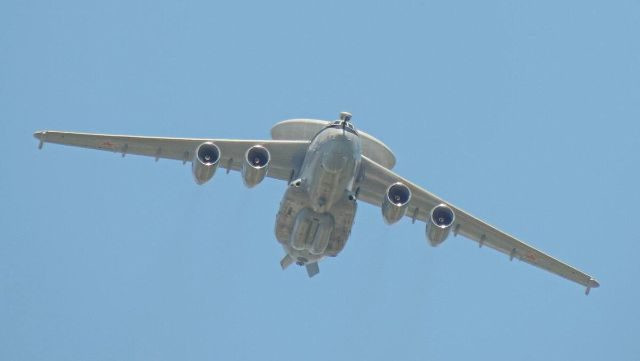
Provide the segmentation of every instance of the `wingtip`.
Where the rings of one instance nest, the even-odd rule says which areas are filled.
[[[33,135],[35,138],[39,140],[38,149],[42,149],[45,141],[46,131],[38,131],[33,134]]]
[[[597,280],[593,279],[595,278],[590,278],[590,279],[587,285],[586,284],[585,295],[587,295],[588,296],[592,288],[596,288],[600,286],[600,285]]]

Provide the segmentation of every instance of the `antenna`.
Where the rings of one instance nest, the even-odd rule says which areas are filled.
[[[348,112],[340,112],[340,120],[344,123],[349,122],[351,120],[352,116],[352,114]]]
[[[351,113],[347,112],[340,112],[340,118],[343,131],[343,133],[344,133],[347,123],[349,122],[352,116]]]

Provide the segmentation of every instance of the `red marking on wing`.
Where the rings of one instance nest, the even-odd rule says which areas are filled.
[[[112,147],[115,145],[109,141],[107,141],[102,143],[101,142],[101,146],[108,147]]]
[[[532,261],[536,261],[536,256],[532,253],[528,253],[526,256],[526,258]]]

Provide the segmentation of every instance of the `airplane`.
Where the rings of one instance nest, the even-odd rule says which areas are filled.
[[[253,140],[153,137],[98,134],[55,131],[39,131],[33,134],[39,141],[40,150],[45,142],[121,153],[122,157],[131,154],[181,161],[185,164],[191,162],[195,183],[202,185],[209,181],[219,167],[240,172],[244,183],[249,188],[254,187],[268,177],[286,181],[288,185],[276,216],[275,236],[286,252],[280,264],[284,270],[294,263],[305,268],[310,278],[319,273],[318,262],[327,257],[335,257],[342,251],[350,235],[359,201],[380,207],[383,220],[390,225],[406,217],[426,223],[425,235],[430,245],[435,247],[443,243],[451,234],[463,236],[477,242],[480,247],[486,246],[508,255],[510,260],[517,259],[553,273],[586,287],[585,294],[599,286],[598,281],[589,275],[538,250],[510,235],[490,225],[393,172],[396,159],[390,148],[374,137],[354,127],[351,113],[341,112],[338,120],[291,119],[276,123],[271,130],[272,140]]]

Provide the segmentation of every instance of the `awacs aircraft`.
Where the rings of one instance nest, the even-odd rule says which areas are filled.
[[[246,186],[253,187],[260,183],[266,176],[286,181],[288,185],[276,217],[275,235],[287,253],[280,263],[284,270],[293,263],[305,267],[310,278],[319,272],[318,262],[327,256],[334,257],[340,253],[349,237],[356,212],[358,200],[380,207],[384,221],[391,225],[406,216],[426,223],[426,237],[432,246],[439,246],[450,234],[461,235],[507,255],[556,274],[586,287],[586,292],[600,285],[595,279],[573,267],[557,260],[475,217],[393,172],[395,157],[389,148],[377,139],[353,126],[350,113],[342,112],[339,120],[330,122],[318,120],[297,119],[280,122],[271,129],[272,140],[240,140],[150,137],[94,134],[53,131],[40,131],[33,135],[40,140],[39,148],[46,142],[103,150],[125,154],[132,154],[190,162],[196,183],[203,184],[210,180],[218,167],[239,171]]]

